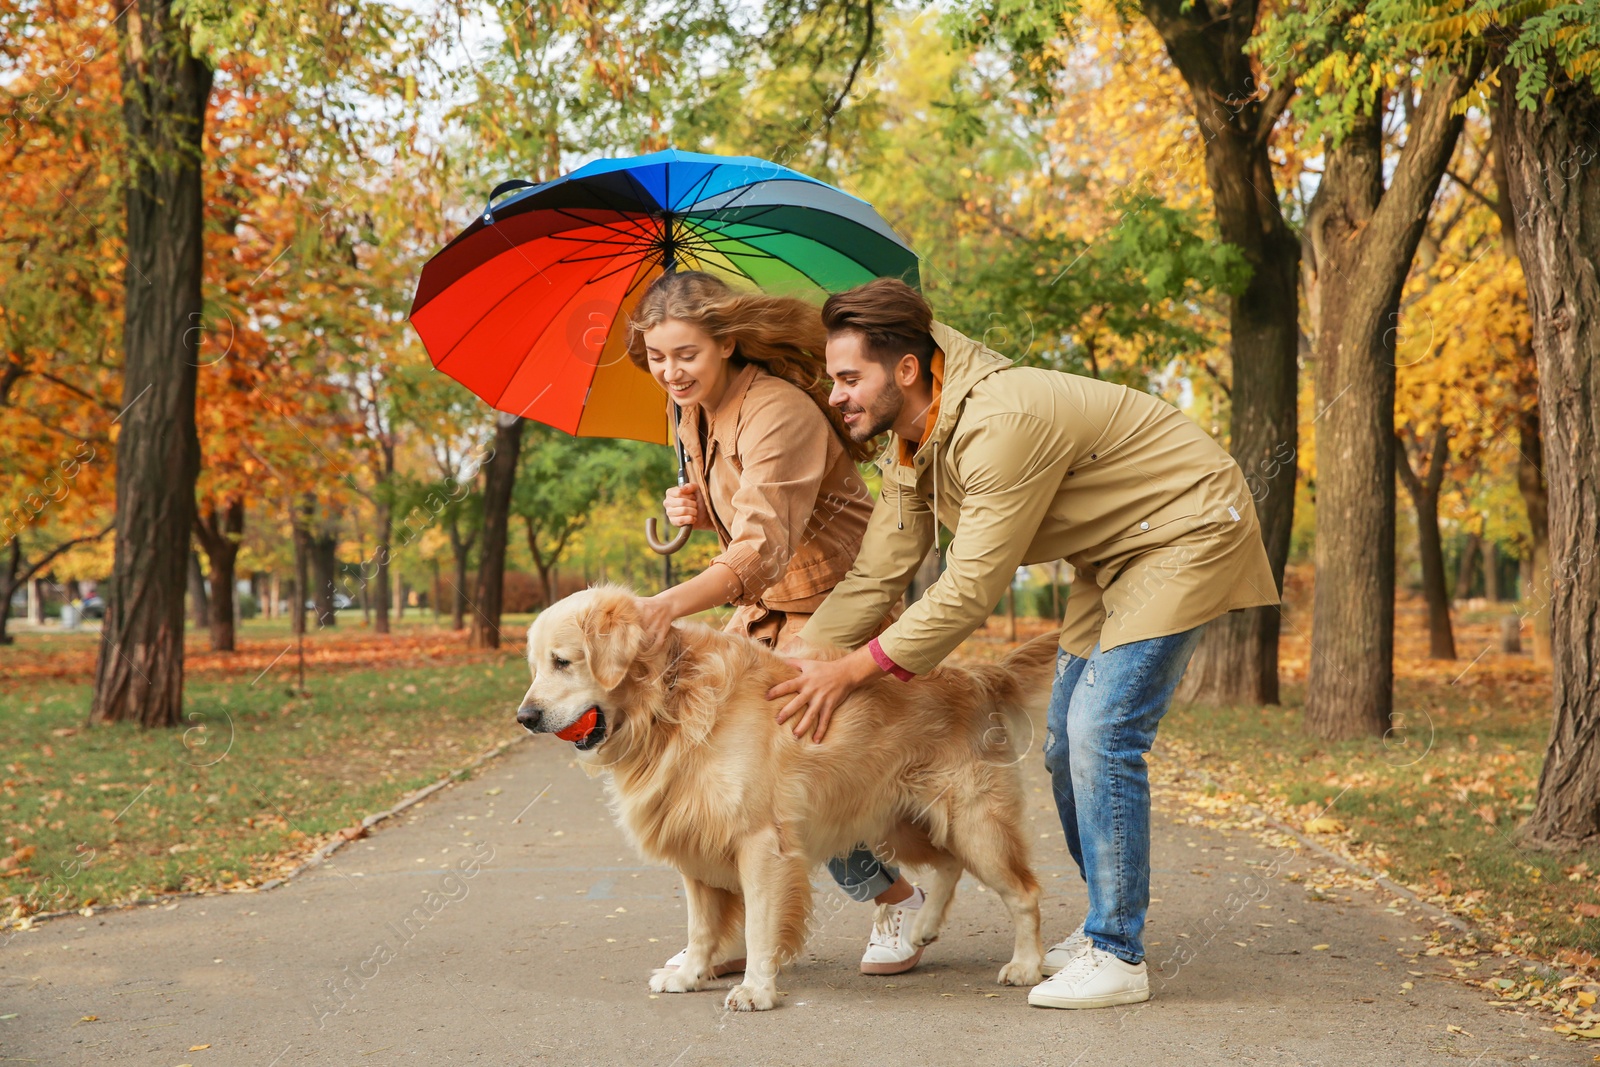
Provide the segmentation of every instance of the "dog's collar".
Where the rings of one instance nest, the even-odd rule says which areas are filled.
[[[555,736],[563,740],[571,742],[580,751],[588,751],[599,745],[607,735],[607,724],[604,714],[597,705],[588,709],[568,727],[555,732]]]

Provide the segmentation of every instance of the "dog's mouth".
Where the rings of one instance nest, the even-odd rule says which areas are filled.
[[[587,751],[597,746],[605,739],[607,732],[606,720],[599,707],[595,706],[588,709],[571,724],[553,735],[559,738],[573,743],[578,750]]]

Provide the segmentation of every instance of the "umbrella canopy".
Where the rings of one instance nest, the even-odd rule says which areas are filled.
[[[815,297],[889,275],[918,285],[917,257],[865,201],[785,167],[751,157],[726,157],[669,150],[639,157],[596,161],[546,184],[506,183],[492,194],[489,209],[425,265],[410,316],[435,366],[500,410],[527,417],[576,435],[670,442],[672,426],[665,395],[626,355],[626,320],[649,284],[667,270],[702,270],[772,292]],[[494,197],[510,187],[522,190],[495,205]]]

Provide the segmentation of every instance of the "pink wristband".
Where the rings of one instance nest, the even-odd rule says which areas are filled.
[[[896,664],[883,650],[875,637],[868,643],[868,648],[876,664],[882,669],[902,681],[910,681],[915,675]]]

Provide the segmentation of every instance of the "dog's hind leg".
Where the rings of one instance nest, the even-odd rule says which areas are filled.
[[[731,1010],[748,1011],[768,1010],[778,1005],[776,981],[780,963],[795,955],[803,943],[812,896],[805,857],[787,847],[778,828],[749,837],[742,845],[739,866],[744,901],[747,960],[743,981],[729,991],[724,1005]]]
[[[654,971],[648,984],[653,992],[689,992],[701,989],[716,977],[714,966],[718,947],[730,938],[738,916],[738,900],[734,893],[684,876],[688,917],[688,946],[683,964],[675,969],[662,968]]]
[[[993,797],[975,794],[957,799],[952,805],[949,846],[967,869],[1002,898],[1015,924],[1014,957],[1000,970],[997,981],[1007,985],[1034,985],[1042,980],[1043,949],[1040,928],[1040,886],[1028,863],[1026,846],[1018,827],[1021,804],[1010,804]]]

